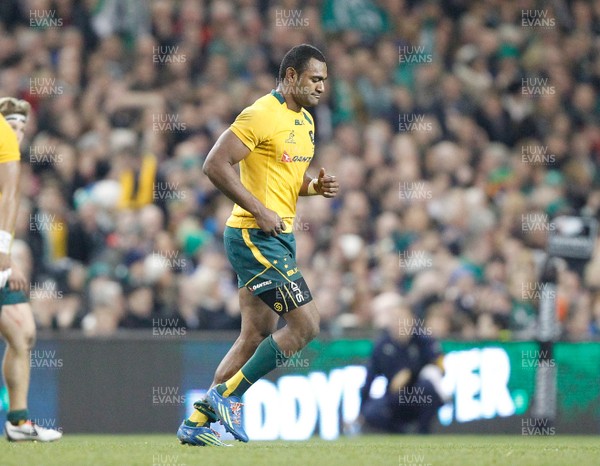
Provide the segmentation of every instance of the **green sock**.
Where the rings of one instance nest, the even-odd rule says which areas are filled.
[[[29,416],[27,409],[9,411],[7,414],[7,421],[11,423],[12,425],[17,426],[23,423],[28,420]]]
[[[225,397],[232,396],[241,397],[250,387],[254,383],[277,367],[280,361],[285,361],[287,358],[284,353],[277,344],[271,335],[261,342],[253,355],[237,373],[224,383],[220,384],[216,388],[219,393]]]

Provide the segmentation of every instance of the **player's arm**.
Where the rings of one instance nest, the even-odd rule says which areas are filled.
[[[250,150],[244,144],[229,128],[219,138],[209,153],[203,165],[203,172],[220,191],[245,210],[251,213],[263,232],[275,236],[284,231],[286,227],[283,221],[276,212],[266,208],[263,204],[244,187],[234,166],[250,154]]]
[[[339,184],[337,181],[335,176],[326,174],[325,169],[322,167],[317,178],[312,178],[305,172],[303,182],[299,194],[300,196],[321,195],[328,198],[332,198],[336,196],[339,190]]]
[[[19,197],[20,161],[10,161],[0,164],[0,191],[1,195],[0,200],[0,271],[6,270],[10,268],[10,259],[9,250],[12,238],[12,232],[14,231],[18,209]]]

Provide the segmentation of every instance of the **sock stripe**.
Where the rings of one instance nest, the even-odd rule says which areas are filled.
[[[226,389],[225,389],[222,394],[225,398],[229,396],[233,393],[236,392],[244,380],[250,382],[240,369],[238,372],[227,381],[226,380],[225,385]]]

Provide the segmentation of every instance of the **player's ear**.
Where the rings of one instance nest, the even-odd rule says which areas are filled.
[[[288,67],[286,70],[286,81],[289,83],[294,82],[298,77],[297,71],[292,67]]]

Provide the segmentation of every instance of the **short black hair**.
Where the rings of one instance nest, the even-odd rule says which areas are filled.
[[[324,55],[319,49],[309,44],[302,44],[292,48],[287,52],[282,61],[279,70],[279,78],[282,82],[285,77],[286,69],[290,67],[294,68],[299,75],[305,71],[311,58],[313,58],[321,62],[326,62]]]

